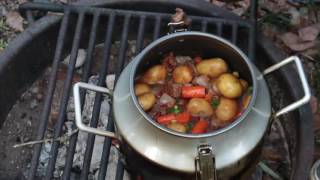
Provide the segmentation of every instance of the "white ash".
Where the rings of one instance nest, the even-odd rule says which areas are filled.
[[[99,172],[101,158],[103,151],[104,137],[96,136],[95,139],[95,143],[92,155],[92,159],[90,165],[90,170],[89,179],[96,180]],[[88,138],[88,133],[79,130],[77,143],[73,161],[73,168],[82,168],[84,160],[84,155]],[[54,178],[60,178],[63,172],[68,145],[68,141],[64,142],[61,142],[56,162],[54,174]],[[84,107],[82,113],[83,120],[85,123],[89,123],[92,116],[92,114],[95,98],[96,93],[92,91],[87,91],[85,98]],[[40,156],[38,170],[37,168],[38,175],[43,176],[45,175],[49,159],[51,147],[51,143],[44,143],[42,147],[41,155]],[[69,99],[67,109],[67,121],[64,123],[63,132],[64,135],[68,134],[70,135],[73,130],[75,117],[74,112],[74,106],[73,95]],[[100,112],[98,127],[100,129],[106,129],[108,121],[108,116],[110,108],[110,98],[107,96],[103,96]],[[113,179],[115,178],[118,159],[119,157],[119,153],[117,149],[111,146],[109,161],[108,170],[107,169],[106,179]],[[108,88],[112,89],[114,84],[114,74],[106,76],[106,84]],[[89,80],[89,84],[97,84],[99,76],[91,76]],[[128,173],[125,172],[124,179],[129,179]],[[52,132],[46,132],[50,134]]]
[[[51,148],[52,146],[51,142],[48,142],[43,144],[39,160],[39,163],[37,171],[37,175],[40,176],[45,176],[47,167],[49,162]],[[62,145],[59,149],[58,151],[56,164],[55,166],[55,170],[53,174],[55,178],[59,178],[62,174],[64,165],[65,164],[66,150],[66,146],[64,146]]]
[[[80,67],[85,63],[86,57],[86,50],[82,49],[79,49],[77,53],[77,57],[76,61],[75,68],[79,68]],[[71,54],[70,54],[63,60],[63,64],[68,65],[70,64],[70,60]]]
[[[114,86],[115,78],[115,74],[109,74],[111,75],[107,75],[106,78],[106,87],[112,90],[113,90]]]
[[[31,109],[35,109],[38,105],[39,104],[37,100],[35,99],[33,99],[30,103],[30,107]]]

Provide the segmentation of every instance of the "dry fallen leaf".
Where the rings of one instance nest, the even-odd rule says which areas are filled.
[[[269,11],[276,13],[284,11],[286,11],[291,7],[286,1],[288,0],[260,0],[259,2],[260,8],[267,9]]]
[[[315,96],[311,96],[310,105],[312,110],[314,123],[315,130],[319,130],[320,128],[320,113],[318,111],[319,106],[317,98]]]
[[[313,115],[314,123],[314,130],[317,130],[315,131],[320,130],[320,113],[317,113]]]
[[[312,111],[312,113],[315,113],[313,114],[317,113],[318,109],[318,101],[316,97],[315,96],[311,96],[310,104]]]
[[[28,2],[27,0],[18,0],[18,3],[21,4]]]
[[[9,27],[13,28],[14,30],[22,32],[24,30],[23,25],[23,19],[18,12],[14,11],[9,11],[11,12],[7,13],[6,18],[6,23],[7,23]]]
[[[301,21],[301,15],[299,11],[296,9],[298,8],[292,7],[288,10],[288,14],[289,13],[291,17],[290,20],[290,24],[297,26],[300,25]]]
[[[299,36],[302,41],[314,41],[317,37],[319,34],[319,29],[318,29],[314,26],[309,26],[304,28],[303,28],[299,30]]]
[[[302,51],[310,48],[316,45],[316,43],[315,41],[305,42],[301,42],[298,35],[297,35],[293,33],[289,32],[284,34],[280,37],[284,44],[290,48],[291,50],[296,51]]]
[[[315,61],[315,57],[317,56],[318,52],[319,51],[315,48],[312,48],[308,49],[302,52],[301,55],[306,57],[310,60]]]
[[[218,0],[213,0],[210,2],[214,5],[219,6],[217,7],[222,7],[226,5],[226,3]]]

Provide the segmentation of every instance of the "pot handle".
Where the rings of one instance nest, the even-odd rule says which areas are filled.
[[[274,117],[277,117],[284,114],[294,110],[309,102],[311,97],[310,89],[307,81],[300,58],[296,56],[291,56],[278,63],[271,66],[263,71],[263,75],[265,75],[269,74],[278,69],[294,61],[297,67],[298,74],[302,83],[303,90],[304,92],[304,96],[300,99],[285,107],[278,111],[274,114]]]
[[[198,180],[198,177],[197,175],[199,172],[200,176],[200,180],[217,180],[217,174],[216,170],[215,157],[214,155],[212,146],[208,144],[202,144],[198,146],[198,155],[196,158],[195,164],[196,174],[196,179]]]
[[[81,130],[87,132],[92,133],[98,135],[104,136],[112,138],[118,138],[118,136],[113,132],[102,130],[96,128],[90,127],[86,125],[82,122],[81,106],[80,97],[80,88],[81,88],[97,92],[101,92],[110,95],[108,96],[112,96],[113,95],[112,91],[107,88],[102,87],[86,83],[82,82],[78,82],[74,85],[73,90],[74,99],[75,109],[75,118],[77,127]]]

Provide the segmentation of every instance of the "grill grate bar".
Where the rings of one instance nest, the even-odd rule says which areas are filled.
[[[98,23],[99,23],[100,16],[99,14],[95,14],[93,20],[90,35],[88,47],[88,53],[87,53],[84,67],[84,71],[82,77],[82,82],[88,82],[88,80],[90,76],[90,72],[92,64],[92,60],[96,39]],[[64,170],[62,179],[66,180],[70,179],[70,174],[73,162],[74,155],[77,141],[78,133],[75,133],[70,139],[67,156],[66,158]],[[85,97],[85,90],[83,90],[80,95],[80,101],[83,109]]]
[[[142,50],[143,46],[143,41],[145,26],[145,22],[146,16],[141,16],[139,26],[137,38],[136,51],[136,52],[140,52]]]
[[[122,37],[121,38],[119,54],[117,64],[116,71],[115,73],[116,79],[118,78],[124,65],[126,56],[127,43],[129,28],[131,15],[126,15],[125,18],[123,25]],[[107,155],[101,158],[105,160],[103,161],[101,161],[101,163],[103,167],[101,169],[100,167],[99,177],[97,178],[101,179],[104,179],[106,174],[107,166],[108,166],[107,163],[102,164],[103,162],[107,162],[110,152],[111,143],[111,139],[110,138],[106,138],[104,144],[103,155],[105,154]],[[111,113],[109,113],[109,121],[107,126],[107,130],[113,130],[113,121]],[[124,170],[123,166],[122,168],[117,168],[117,174]],[[122,163],[119,160],[118,164]],[[109,111],[112,112],[112,111],[113,110]]]
[[[223,26],[222,28],[222,24],[223,23],[219,22],[217,24],[217,34],[218,36],[222,36],[222,32],[223,28],[222,30]]]
[[[100,168],[99,172],[98,177],[99,180],[105,180],[105,178],[108,166],[108,162],[107,164],[109,158],[111,145],[111,138],[105,138],[104,142],[102,155],[100,164]],[[108,118],[108,122],[106,130],[110,131],[114,131],[113,118],[113,117],[112,113],[109,113]],[[110,112],[112,112],[112,106],[110,109]]]
[[[105,39],[104,51],[103,64],[101,67],[99,75],[98,86],[104,86],[106,76],[109,62],[109,56],[111,47],[113,30],[114,28],[115,16],[116,15],[112,13],[109,17],[109,21],[106,30],[107,28],[106,41]],[[85,150],[83,165],[81,173],[81,180],[85,180],[89,178],[88,177],[90,166],[92,155],[95,139],[95,135],[90,133],[89,132],[87,141],[86,152]],[[90,125],[92,127],[97,127],[100,111],[102,98],[102,94],[100,93],[96,93],[92,114]]]
[[[201,24],[201,30],[202,32],[206,32],[207,30],[207,25],[208,25],[207,21],[203,20]]]
[[[62,55],[62,50],[64,47],[64,41],[69,22],[69,16],[70,12],[71,11],[67,10],[62,20],[61,26],[60,27],[59,34],[57,42],[57,46],[52,67],[52,72],[50,76],[48,88],[44,106],[41,116],[41,118],[37,134],[36,140],[43,140],[46,129],[50,112],[55,86],[57,79],[57,72],[59,67],[59,63]],[[36,144],[34,147],[34,152],[31,163],[30,172],[29,177],[28,175],[28,180],[33,180],[35,176],[42,146],[42,144]]]
[[[70,94],[71,87],[72,83],[72,79],[78,51],[80,39],[81,39],[82,28],[84,20],[84,13],[80,13],[78,19],[76,27],[76,31],[74,37],[70,58],[70,63],[67,70],[67,75],[64,84],[63,94],[61,100],[58,119],[56,123],[54,134],[54,138],[58,138],[61,134],[62,129],[63,125],[66,115],[66,111]],[[59,146],[61,144],[57,141],[53,141],[50,153],[51,154],[48,165],[45,179],[50,180],[52,179],[54,169]]]
[[[127,43],[129,28],[129,26],[131,15],[126,15],[125,18],[123,26],[122,36],[121,39],[119,52],[118,59],[116,66],[115,75],[115,82],[116,82],[124,66],[125,62],[126,55]]]
[[[161,20],[161,16],[156,16],[156,19],[154,29],[153,39],[154,41],[159,38],[160,34],[160,30]]]
[[[117,170],[115,180],[122,180],[123,179],[124,171],[124,166],[121,160],[121,158],[120,156],[117,166]]]
[[[231,42],[236,45],[237,41],[238,26],[236,23],[233,23],[232,26],[232,35]]]
[[[255,61],[255,52],[256,38],[255,33],[256,35],[256,28],[249,28],[249,34],[251,34],[251,36],[248,36],[249,47],[248,52],[249,59],[253,62]],[[255,26],[254,24],[253,26]]]

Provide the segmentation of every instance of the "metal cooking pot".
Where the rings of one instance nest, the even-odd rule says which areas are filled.
[[[246,165],[246,158],[262,140],[267,129],[272,119],[295,109],[307,103],[310,99],[310,92],[306,78],[299,58],[295,56],[290,57],[266,69],[261,73],[242,51],[225,39],[210,34],[192,31],[186,32],[180,32],[167,35],[155,41],[149,45],[128,64],[121,74],[116,85],[114,92],[106,88],[81,82],[74,84],[74,97],[75,103],[76,123],[79,129],[88,132],[100,135],[114,138],[123,139],[134,149],[143,156],[153,162],[167,168],[182,172],[190,173],[199,172],[201,179],[217,179],[217,174],[220,179],[231,177],[243,169]],[[248,107],[245,111],[239,118],[229,125],[221,129],[211,132],[203,134],[186,134],[173,131],[160,125],[150,118],[140,105],[134,92],[134,81],[137,76],[146,71],[149,67],[159,63],[162,56],[171,51],[183,55],[191,56],[200,55],[205,58],[210,57],[219,57],[225,60],[231,69],[239,72],[240,76],[247,80],[253,87],[252,97]],[[271,109],[270,95],[268,89],[264,76],[291,62],[295,62],[302,86],[305,94],[303,98],[272,114]],[[79,93],[80,88],[101,92],[113,96],[113,110],[116,128],[115,133],[102,130],[87,126],[82,122]]]

